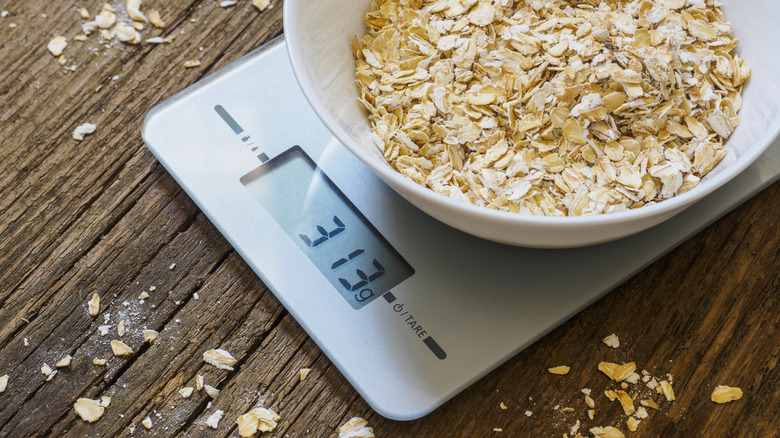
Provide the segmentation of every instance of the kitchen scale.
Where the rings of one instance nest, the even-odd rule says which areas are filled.
[[[148,147],[367,402],[383,417],[408,421],[424,416],[679,244],[780,177],[780,141],[776,141],[758,161],[725,186],[668,221],[642,233],[610,243],[575,249],[529,249],[494,243],[460,232],[422,213],[390,189],[333,137],[308,105],[292,73],[283,38],[278,38],[155,107],[145,121],[143,136]]]

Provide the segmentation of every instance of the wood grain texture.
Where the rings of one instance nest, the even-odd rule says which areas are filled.
[[[246,1],[226,10],[215,1],[144,2],[144,10],[159,9],[167,28],[143,30],[144,37],[174,35],[172,44],[104,44],[93,34],[85,43],[71,40],[82,31],[78,7],[97,13],[102,2],[8,0],[0,8],[10,13],[0,20],[0,373],[11,376],[7,391],[0,395],[0,436],[128,436],[134,426],[134,436],[237,436],[235,419],[262,401],[283,416],[278,428],[267,437],[330,437],[351,416],[364,416],[380,437],[563,436],[579,419],[581,432],[598,425],[614,425],[626,432],[625,416],[617,403],[609,403],[602,391],[616,386],[596,370],[599,361],[632,361],[658,378],[672,374],[677,401],[660,403],[630,436],[714,436],[777,437],[780,414],[780,232],[780,184],[773,185],[637,275],[423,419],[409,422],[390,421],[374,413],[144,146],[139,133],[146,113],[155,105],[281,33],[281,1],[261,14]],[[100,420],[88,425],[72,409],[77,397],[111,396],[111,405]],[[225,348],[240,360],[232,372],[205,365],[201,354],[210,348]],[[708,399],[713,388],[720,384],[742,387],[744,399],[718,406]],[[74,72],[65,70],[45,48],[55,34],[69,37],[65,66],[77,65]],[[109,345],[121,320],[128,328],[122,339],[135,350],[128,358],[113,357]],[[222,392],[212,400],[202,390],[185,400],[177,390],[193,385],[197,374]],[[39,368],[70,354],[74,361],[47,383]],[[71,138],[72,129],[85,122],[96,123],[97,131],[80,143]],[[590,388],[596,403],[596,419],[588,420],[581,388]],[[94,292],[101,296],[100,316],[90,317],[85,303]],[[226,412],[216,431],[205,426],[205,419],[219,408]],[[621,347],[613,350],[600,341],[611,332],[620,335]],[[152,345],[142,341],[141,329],[159,330],[160,338]],[[571,373],[557,377],[546,372],[549,366],[570,365]],[[197,57],[203,65],[185,70],[182,63]],[[139,424],[148,415],[155,424],[149,432]],[[297,374],[303,366],[313,370],[303,382]],[[110,323],[110,334],[102,337],[97,327]],[[93,358],[107,358],[106,366],[93,365]],[[151,295],[141,303],[138,297],[145,290]],[[111,2],[119,12],[124,2]]]

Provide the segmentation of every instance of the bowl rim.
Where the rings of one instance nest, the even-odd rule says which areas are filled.
[[[455,210],[470,216],[481,216],[494,222],[516,225],[545,226],[578,227],[634,222],[664,215],[679,209],[676,214],[718,189],[742,172],[761,156],[780,133],[780,124],[769,130],[753,143],[758,144],[744,153],[734,162],[703,183],[686,192],[656,203],[625,211],[577,216],[541,216],[496,210],[453,199],[412,181],[398,172],[385,162],[379,162],[376,158],[354,142],[348,133],[328,110],[320,98],[316,87],[306,68],[301,48],[302,41],[298,37],[299,26],[291,17],[296,16],[304,6],[305,0],[286,0],[283,6],[283,25],[287,51],[294,75],[307,101],[322,122],[340,143],[385,181],[389,180],[401,187],[404,191],[413,193],[416,198],[451,211]]]

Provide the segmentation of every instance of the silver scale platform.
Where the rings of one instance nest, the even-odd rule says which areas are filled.
[[[526,249],[493,243],[459,232],[427,216],[403,200],[333,138],[307,104],[293,76],[282,39],[277,39],[159,105],[148,114],[142,134],[148,147],[369,404],[382,416],[405,421],[424,416],[648,265],[780,177],[780,141],[776,141],[757,162],[731,182],[673,219],[642,233],[610,243],[575,249],[553,250]],[[567,275],[560,275],[560,266],[566,266]]]

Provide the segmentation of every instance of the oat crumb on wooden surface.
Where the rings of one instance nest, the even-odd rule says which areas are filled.
[[[128,345],[121,341],[115,340],[111,340],[110,344],[112,351],[115,356],[126,356],[132,354],[133,352],[132,348],[128,346]]]
[[[154,330],[145,329],[142,331],[142,335],[145,342],[154,343],[159,336],[159,332],[158,332]]]
[[[260,11],[263,11],[269,7],[270,1],[271,0],[252,0],[253,5]]]
[[[205,390],[208,396],[212,398],[212,399],[217,397],[219,395],[220,391],[220,390],[210,385],[205,384],[203,387]]]
[[[86,398],[79,398],[74,404],[74,409],[79,416],[85,421],[91,423],[96,421],[103,415],[105,408],[100,405],[100,401]]]
[[[217,410],[209,416],[206,420],[205,422],[207,426],[211,427],[213,429],[217,429],[219,424],[219,422],[224,414],[225,413],[221,410]]]
[[[612,426],[607,426],[605,427],[594,427],[589,430],[593,437],[598,438],[625,438],[625,435],[618,429]]]
[[[612,348],[617,348],[621,345],[619,339],[617,335],[613,333],[603,339],[604,344]]]
[[[722,385],[718,385],[713,391],[711,395],[711,399],[713,402],[721,404],[726,403],[740,399],[743,395],[741,388],[735,387],[731,387]]]
[[[281,418],[277,413],[270,409],[262,407],[258,407],[238,417],[236,421],[238,425],[238,429],[240,437],[250,437],[259,431],[262,432],[273,431],[276,427],[278,422]]]
[[[368,426],[368,424],[366,420],[360,417],[353,417],[338,429],[339,434],[339,438],[374,438],[375,436],[372,428]]]
[[[2,393],[6,391],[9,380],[9,376],[10,375],[6,374],[2,376],[0,376],[0,393]]]
[[[63,36],[56,36],[50,40],[47,46],[47,48],[52,55],[58,57],[61,55],[68,44],[67,39]]]
[[[212,349],[203,353],[203,360],[207,363],[220,369],[232,371],[234,370],[233,365],[237,364],[237,360],[227,351],[223,349]]]
[[[88,302],[88,310],[90,315],[94,317],[98,315],[99,311],[100,302],[100,298],[98,294],[94,293],[91,298]],[[74,135],[75,137],[75,130]],[[83,135],[82,138],[83,140]]]
[[[71,355],[67,355],[55,364],[55,366],[59,368],[66,367],[70,366],[72,358]]]
[[[548,368],[548,372],[552,374],[560,375],[564,375],[568,374],[570,370],[570,366],[558,366],[554,367]]]

